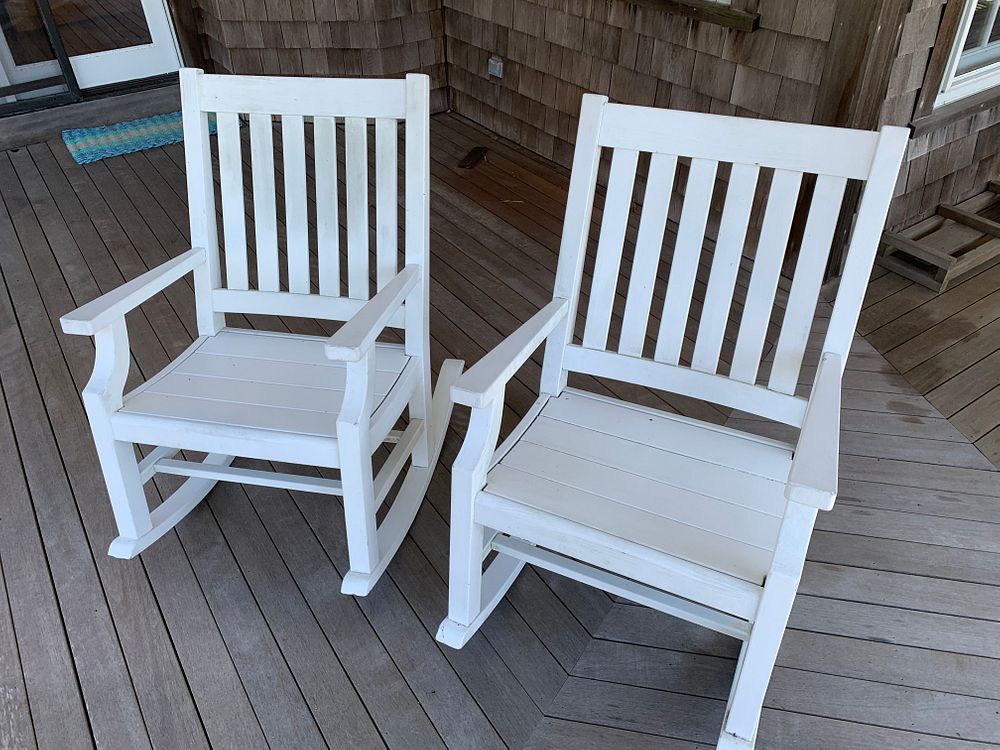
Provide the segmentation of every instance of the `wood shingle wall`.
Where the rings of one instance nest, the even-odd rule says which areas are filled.
[[[563,164],[569,164],[581,95],[590,91],[608,94],[614,101],[811,122],[819,100],[835,16],[831,0],[734,0],[732,7],[760,11],[761,29],[748,33],[619,0],[444,0],[452,108],[494,131]],[[488,78],[487,61],[492,53],[505,59],[504,78]]]
[[[890,228],[897,229],[907,227],[933,214],[940,203],[956,203],[984,190],[988,180],[1000,178],[1000,104],[970,114],[940,127],[917,135],[910,143],[889,219]],[[931,51],[934,46],[946,0],[914,0],[903,25],[898,54],[894,62],[881,117],[881,124],[907,125],[912,120],[917,100],[923,86]]]
[[[858,77],[866,43],[837,47],[837,38],[868,33],[859,17],[870,8],[861,0],[732,0],[732,8],[760,13],[760,29],[746,33],[649,6],[617,0],[240,0],[199,0],[199,25],[206,56],[218,71],[241,73],[392,76],[419,70],[432,76],[432,107],[436,112],[449,107],[497,133],[562,164],[569,165],[582,93],[607,93],[615,101],[801,122],[840,124]],[[940,202],[956,202],[984,189],[987,180],[1000,177],[1000,106],[976,112],[913,138],[890,215],[890,226],[897,230],[931,214]],[[905,13],[878,123],[906,125],[912,121],[947,0],[885,0],[906,5],[895,16]],[[492,54],[504,60],[504,77],[491,79],[486,68]]]
[[[201,20],[201,31],[206,54],[217,72],[267,74],[393,77],[409,72],[424,72],[432,77],[432,110],[439,111],[447,108],[444,33],[440,0],[221,0],[198,0]]]

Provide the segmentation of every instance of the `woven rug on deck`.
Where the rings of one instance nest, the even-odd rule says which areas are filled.
[[[182,115],[179,111],[98,127],[62,130],[62,137],[71,155],[78,164],[88,164],[102,159],[181,142],[183,138]],[[215,133],[215,118],[210,118],[209,127],[210,133]]]

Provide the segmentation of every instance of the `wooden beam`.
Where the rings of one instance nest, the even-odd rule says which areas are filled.
[[[819,90],[820,94],[812,120],[814,124],[845,126],[849,124],[851,106],[861,85],[861,77],[867,49],[873,33],[874,19],[880,3],[869,0],[836,0],[836,16],[826,56]]]
[[[938,206],[937,213],[943,217],[960,223],[982,233],[991,235],[995,237],[1000,237],[1000,224],[980,215],[952,205],[942,204]]]
[[[959,120],[969,118],[977,113],[997,106],[1000,102],[1000,91],[996,88],[992,88],[953,102],[932,109],[929,113],[919,117],[915,117],[910,124],[914,137],[936,130]]]
[[[883,241],[890,246],[938,267],[948,268],[956,261],[953,256],[923,245],[917,241],[903,235],[887,231],[883,235]]]
[[[743,10],[738,10],[710,0],[624,0],[629,4],[693,18],[700,21],[711,23],[746,32],[752,32],[759,28],[760,20],[760,14]]]
[[[182,60],[186,66],[205,68],[210,61],[204,53],[202,38],[198,26],[196,3],[186,2],[182,0],[167,0],[169,15],[179,43]]]
[[[941,86],[947,65],[959,28],[966,0],[948,0],[945,7],[915,107],[913,118],[914,122],[930,114],[934,108],[934,104]]]
[[[6,97],[38,90],[55,86],[61,86],[65,83],[62,75],[57,75],[48,77],[0,87],[0,98]]]

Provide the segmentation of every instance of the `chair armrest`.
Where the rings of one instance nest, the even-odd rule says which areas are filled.
[[[821,358],[815,382],[809,399],[803,424],[795,450],[785,494],[788,500],[824,510],[831,510],[837,497],[838,484],[841,390],[842,376],[841,357],[832,353],[824,353]]]
[[[567,314],[568,300],[560,298],[555,298],[460,377],[452,387],[451,394],[453,402],[476,408],[485,407],[502,391],[507,382],[555,327]]]
[[[79,335],[94,335],[203,263],[207,252],[202,248],[193,248],[65,315],[59,319],[64,333]]]
[[[416,285],[420,282],[422,267],[414,263],[406,266],[373,297],[366,303],[356,315],[346,322],[329,338],[325,347],[326,356],[334,360],[352,362],[360,361],[374,344],[378,336]]]

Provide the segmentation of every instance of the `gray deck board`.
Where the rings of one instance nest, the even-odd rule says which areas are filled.
[[[736,655],[736,642],[544,572],[526,571],[479,635],[462,652],[440,647],[432,637],[446,607],[449,466],[460,444],[468,414],[457,410],[428,499],[382,583],[364,600],[338,594],[347,554],[339,503],[327,497],[257,488],[221,487],[179,527],[133,562],[110,560],[104,552],[115,532],[78,394],[90,371],[92,344],[58,332],[58,315],[187,249],[182,146],[172,146],[79,167],[57,141],[0,154],[0,381],[6,405],[0,416],[0,440],[14,447],[0,457],[6,496],[0,528],[0,664],[4,668],[0,744],[20,747],[121,746],[564,748],[647,747],[705,748],[714,745]],[[1000,606],[997,587],[1000,474],[865,341],[856,340],[844,397],[842,493],[837,509],[821,517],[761,725],[761,748],[970,748],[1000,742],[995,715],[1000,698]],[[454,355],[474,362],[547,300],[555,267],[566,175],[451,114],[432,127],[432,351],[436,362]],[[189,279],[143,306],[129,321],[135,360],[132,383],[157,372],[195,335]],[[625,385],[589,380],[587,387],[721,422],[727,415],[719,409]],[[909,288],[881,273],[870,291],[868,324],[886,326]],[[509,427],[531,405],[539,371],[537,356],[510,387],[505,422]],[[323,334],[327,323],[255,317],[238,323]],[[455,157],[479,142],[492,148],[482,169],[458,170]],[[756,431],[770,429],[743,414],[730,423]],[[150,502],[170,491],[174,480],[158,478]]]

